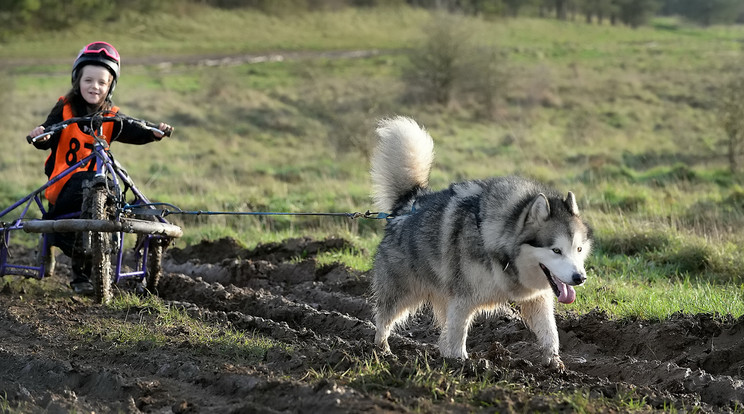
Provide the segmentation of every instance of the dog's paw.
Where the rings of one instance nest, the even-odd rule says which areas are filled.
[[[392,355],[392,352],[388,342],[387,339],[381,340],[376,338],[375,344],[378,354],[383,355]]]
[[[451,352],[453,351],[446,352],[440,351],[440,353],[444,358],[460,360],[465,361],[463,360],[468,360],[469,356],[466,352]]]
[[[373,357],[376,359],[387,361],[398,361],[399,359],[398,355],[397,355],[393,353],[389,350],[385,351],[380,349],[375,349],[373,352]]]
[[[392,353],[392,352],[390,348],[385,349],[381,348],[377,348],[376,351],[376,352],[378,355],[387,357],[389,356],[393,356],[396,354]]]
[[[554,354],[546,357],[543,362],[543,365],[552,369],[556,370],[560,372],[565,372],[565,366],[563,362],[558,354]]]

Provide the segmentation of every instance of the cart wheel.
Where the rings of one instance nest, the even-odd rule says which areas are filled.
[[[112,291],[112,284],[113,278],[111,264],[111,256],[113,243],[111,233],[90,231],[90,257],[92,264],[90,277],[95,289],[95,298],[97,302],[105,304],[110,301],[113,296]],[[108,192],[105,185],[93,183],[86,188],[83,209],[83,217],[95,220],[110,220],[111,217],[109,213],[110,207],[108,203]]]
[[[149,245],[146,270],[146,287],[148,292],[153,295],[158,295],[158,286],[162,273],[162,260],[166,239],[160,238],[152,237]]]

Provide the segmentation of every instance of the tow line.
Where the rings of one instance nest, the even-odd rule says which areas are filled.
[[[150,215],[164,217],[171,215],[226,215],[249,216],[329,216],[346,217],[350,219],[364,218],[367,219],[390,219],[394,218],[390,214],[382,212],[372,212],[368,210],[364,213],[356,212],[243,212],[213,211],[195,210],[189,211],[183,210],[173,204],[165,203],[146,203],[148,204],[125,205],[120,209],[124,212],[128,212],[139,215]],[[165,208],[154,208],[156,207],[167,207]]]

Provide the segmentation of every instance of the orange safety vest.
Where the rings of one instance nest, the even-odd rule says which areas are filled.
[[[62,130],[55,153],[54,167],[50,176],[50,180],[92,153],[94,147],[95,139],[90,135],[83,132],[77,124],[71,124]],[[83,171],[95,171],[96,166],[94,161],[81,166],[45,189],[45,196],[50,203],[55,204],[58,196],[64,186],[73,174]],[[107,122],[103,124],[103,138],[110,144],[114,126],[114,122]],[[63,108],[63,120],[67,120],[74,117],[70,103],[66,103]],[[109,116],[113,116],[120,109],[117,107],[113,107]]]

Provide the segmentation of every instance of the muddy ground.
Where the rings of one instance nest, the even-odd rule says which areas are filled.
[[[147,309],[118,310],[93,304],[90,300],[72,295],[65,287],[67,266],[61,258],[56,277],[38,281],[5,276],[0,294],[0,411],[20,412],[333,413],[388,412],[575,412],[569,396],[634,400],[639,411],[716,412],[742,412],[744,408],[744,318],[709,315],[679,315],[662,322],[635,320],[616,321],[599,312],[557,317],[565,372],[550,371],[532,362],[537,360],[533,334],[511,312],[477,319],[468,340],[471,361],[441,360],[435,345],[437,336],[425,311],[389,341],[397,357],[379,357],[387,366],[388,382],[341,374],[356,371],[374,356],[372,318],[367,275],[336,265],[317,267],[313,258],[318,251],[349,248],[345,240],[292,240],[245,250],[235,240],[227,239],[166,251],[165,272],[159,294],[167,305],[182,308],[190,315],[222,329],[253,333],[290,345],[272,348],[255,361],[201,348],[187,328],[167,333],[167,346],[146,344],[122,346],[105,337],[80,339],[80,331],[107,319],[156,324]],[[444,369],[453,375],[429,380],[440,385],[437,392],[407,380],[425,371],[426,363],[433,371]],[[471,394],[452,391],[463,377],[483,384]],[[51,284],[51,290],[32,289],[39,283]],[[14,251],[18,258],[30,252]]]

